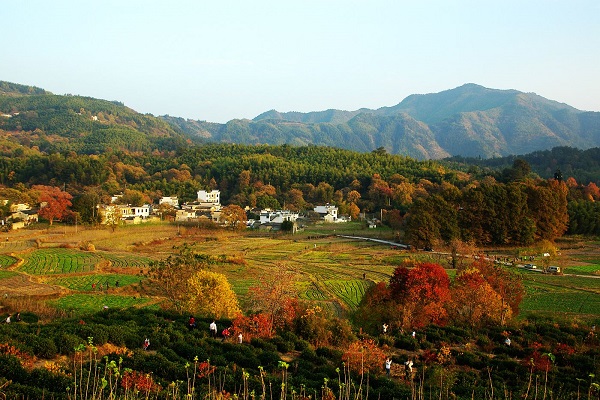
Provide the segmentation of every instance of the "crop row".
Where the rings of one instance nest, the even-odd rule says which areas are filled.
[[[51,302],[51,304],[60,309],[68,311],[77,310],[77,311],[90,312],[100,311],[106,307],[111,308],[119,308],[138,307],[150,302],[150,299],[141,297],[111,295],[99,294],[74,294],[72,295],[66,296]]]
[[[94,253],[84,252],[70,249],[54,248],[48,249],[41,249],[34,252],[25,257],[25,262],[19,269],[28,273],[37,275],[50,274],[62,274],[69,273],[90,272],[94,270],[94,266],[102,259]]]
[[[326,287],[338,298],[351,309],[355,309],[359,304],[364,296],[366,291],[372,282],[364,280],[332,280],[323,282]]]
[[[102,253],[101,257],[111,262],[112,266],[119,268],[143,268],[148,266],[153,260],[147,257],[138,256],[134,255],[126,254]]]
[[[51,280],[48,283],[65,287],[72,290],[81,291],[88,291],[101,290],[109,288],[121,287],[138,283],[143,279],[141,277],[132,275],[102,274],[88,274],[90,275],[71,276],[63,277]]]
[[[12,265],[17,261],[14,257],[3,254],[0,254],[0,268],[3,269],[8,267]]]
[[[536,283],[531,283],[527,289],[527,294],[523,302],[521,307],[523,311],[550,311],[556,313],[570,313],[600,315],[600,296],[596,293],[589,291],[557,287]]]

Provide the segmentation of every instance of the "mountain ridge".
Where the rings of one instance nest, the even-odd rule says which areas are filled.
[[[436,159],[452,156],[481,157],[490,158],[550,149],[557,146],[569,146],[586,149],[600,146],[600,113],[579,110],[569,105],[545,98],[534,93],[527,93],[512,89],[504,90],[487,88],[473,83],[468,83],[456,88],[436,93],[410,95],[394,106],[371,109],[363,108],[352,111],[330,109],[310,112],[280,112],[276,110],[267,111],[250,120],[232,120],[225,124],[189,123],[179,123],[178,127],[192,135],[200,134],[207,140],[249,144],[309,144],[340,147],[363,152],[383,148],[389,153],[406,155],[419,159]]]
[[[139,113],[118,102],[71,95],[55,95],[40,88],[0,81],[0,131],[9,132],[6,136],[24,143],[32,143],[44,151],[62,151],[66,149],[90,153],[119,149],[128,151],[169,150],[191,143],[216,142],[220,143],[329,146],[368,153],[377,149],[418,159],[438,159],[455,156],[491,158],[522,154],[564,146],[586,149],[600,147],[600,113],[580,110],[563,103],[547,99],[534,93],[487,88],[471,83],[436,93],[410,95],[394,106],[350,111],[331,109],[306,113],[267,111],[252,119],[234,119],[223,124],[164,115],[159,117]],[[91,118],[98,118],[97,124],[90,124]]]

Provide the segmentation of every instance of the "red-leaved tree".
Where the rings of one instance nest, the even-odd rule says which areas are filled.
[[[447,312],[445,306],[450,299],[450,280],[445,270],[439,264],[429,263],[414,263],[415,267],[406,271],[404,265],[399,266],[394,273],[390,285],[394,287],[395,297],[402,310],[402,316],[401,327],[406,328],[419,328],[431,323],[443,325],[447,322]]]
[[[71,201],[72,197],[69,193],[62,191],[59,187],[40,185],[35,185],[31,188],[38,193],[38,201],[40,204],[39,216],[48,220],[50,225],[52,225],[55,219],[59,220],[66,216],[68,207],[72,205]]]

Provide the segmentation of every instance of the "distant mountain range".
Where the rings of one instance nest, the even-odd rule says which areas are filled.
[[[109,101],[80,96],[55,95],[40,88],[0,81],[0,133],[4,132],[3,152],[11,152],[15,143],[46,152],[71,150],[88,154],[112,150],[137,151],[170,150],[196,142],[214,142],[248,144],[275,144],[330,146],[362,152],[381,151],[409,156],[418,159],[438,159],[453,156],[488,158],[523,154],[565,146],[581,149],[600,147],[600,112],[584,112],[565,104],[549,100],[535,94],[509,90],[490,89],[474,84],[466,84],[457,88],[437,93],[409,96],[397,105],[374,110],[363,108],[355,111],[329,110],[310,113],[266,111],[252,120],[235,119],[223,124],[166,116],[157,117],[136,112],[117,101]]]
[[[161,117],[190,135],[198,136],[210,141],[252,144],[281,144],[330,146],[365,152],[383,148],[389,153],[406,155],[418,159],[437,159],[456,155],[487,158],[527,153],[559,146],[567,146],[586,149],[600,146],[600,113],[580,111],[568,105],[546,99],[538,95],[511,90],[490,89],[474,84],[466,84],[457,88],[437,93],[409,96],[397,105],[373,110],[364,108],[354,111],[329,110],[309,113],[268,111],[251,120],[232,120],[223,125],[168,116]]]

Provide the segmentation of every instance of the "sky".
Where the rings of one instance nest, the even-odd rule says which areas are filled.
[[[396,105],[410,94],[435,93],[472,82],[493,89],[512,89],[533,93],[588,111],[600,111],[600,0],[413,0],[329,0],[275,1],[259,0],[161,1],[143,0],[64,1],[30,0],[3,2],[0,12],[0,80],[43,88],[55,94],[71,94],[118,101],[139,112],[224,123],[235,118],[253,118],[267,110],[311,112],[329,109],[352,110]]]

